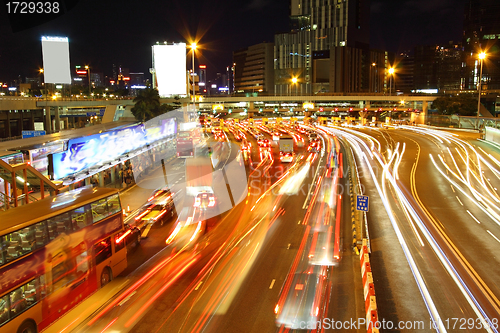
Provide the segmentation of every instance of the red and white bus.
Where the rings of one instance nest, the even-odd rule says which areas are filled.
[[[180,158],[189,158],[194,157],[194,140],[192,132],[191,134],[191,129],[186,131],[179,131],[177,135],[176,145],[177,147],[177,157]]]
[[[41,331],[124,270],[127,265],[127,253],[125,241],[127,234],[124,230],[122,211],[118,192],[112,189],[84,187],[80,189],[40,200],[29,205],[8,210],[0,213],[0,318],[0,332],[36,332]]]

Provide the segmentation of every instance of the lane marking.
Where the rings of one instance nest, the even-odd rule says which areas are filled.
[[[313,178],[311,184],[314,184],[318,173],[321,168],[320,169],[320,165],[322,161],[322,156],[319,160],[317,165],[318,165],[317,169]],[[307,209],[307,207],[305,207],[307,203],[313,187],[312,185],[309,189],[309,190],[303,205],[302,208],[303,209]]]
[[[494,235],[488,230],[487,231],[488,233],[500,243],[500,239],[498,238]]]
[[[456,196],[457,199],[462,206],[463,206],[463,204],[459,198],[460,197]]]
[[[269,287],[269,289],[272,289],[275,283],[275,279],[273,279]]]
[[[203,281],[200,281],[195,288],[195,290],[198,290],[201,285],[202,285]]]
[[[289,250],[291,245],[291,243],[289,243],[287,247],[287,250]]]
[[[468,209],[467,212],[479,225],[481,223],[476,217],[472,215],[472,214]]]
[[[450,185],[451,188],[454,193],[455,193],[455,191],[453,185]]]

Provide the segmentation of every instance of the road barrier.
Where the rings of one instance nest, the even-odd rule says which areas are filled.
[[[360,255],[361,276],[362,278],[364,293],[365,308],[367,327],[367,333],[379,333],[379,328],[375,326],[377,326],[378,320],[378,313],[372,271],[371,272],[370,258],[367,243],[367,239],[363,239],[363,244],[361,248]]]

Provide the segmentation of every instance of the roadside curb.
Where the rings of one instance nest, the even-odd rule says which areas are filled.
[[[370,260],[370,255],[367,244],[368,244],[367,239],[363,239],[363,244],[359,255],[360,261],[361,270],[361,274],[364,292],[365,310],[366,315],[367,333],[379,333],[378,322],[378,309],[376,301],[375,291],[373,277],[371,269]]]

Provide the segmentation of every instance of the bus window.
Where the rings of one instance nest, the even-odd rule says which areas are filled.
[[[3,256],[0,257],[0,263],[2,264],[16,259],[46,244],[46,238],[42,232],[41,238],[37,244],[37,230],[44,230],[44,222],[40,223],[36,224],[17,231],[13,232],[2,237],[2,248]]]
[[[17,316],[28,308],[28,305],[26,300],[24,297],[23,290],[25,286],[22,287],[17,289],[10,293],[10,303],[11,317]]]
[[[76,271],[77,275],[86,274],[89,268],[88,259],[88,253],[87,251],[83,251],[83,252],[77,255],[76,258],[76,264],[77,266]],[[84,245],[81,246],[84,247]]]
[[[111,241],[110,237],[107,238],[95,244],[94,245],[94,249],[96,264],[97,265],[101,263],[110,257],[111,257],[112,253],[111,246]]]
[[[35,249],[41,248],[41,247],[45,246],[48,242],[48,236],[47,232],[46,221],[35,224]]]
[[[123,231],[115,235],[115,253],[119,251],[125,247],[125,242],[126,242],[124,234],[127,232],[125,231]]]
[[[107,199],[105,198],[98,201],[91,203],[91,209],[92,213],[93,223],[95,223],[103,219],[109,215],[107,203]]]
[[[72,232],[71,221],[69,217],[69,213],[64,213],[53,218],[47,219],[48,231],[49,238],[51,241],[61,234],[65,234],[67,235]]]
[[[52,278],[52,283],[53,293],[57,290],[66,286],[70,281],[69,275],[74,269],[73,265],[70,258],[68,256],[65,251],[60,251],[53,256],[52,261],[52,272],[51,270]]]
[[[119,196],[120,195],[116,194],[107,198],[108,207],[109,211],[109,215],[115,214],[116,213],[121,212],[121,206]]]
[[[7,321],[8,321],[10,316],[9,309],[9,296],[7,295],[1,298],[0,299],[0,325],[1,325]]]
[[[87,205],[77,208],[70,212],[72,222],[74,230],[78,230],[83,228],[92,223],[88,217],[87,213],[90,209],[90,205]]]

